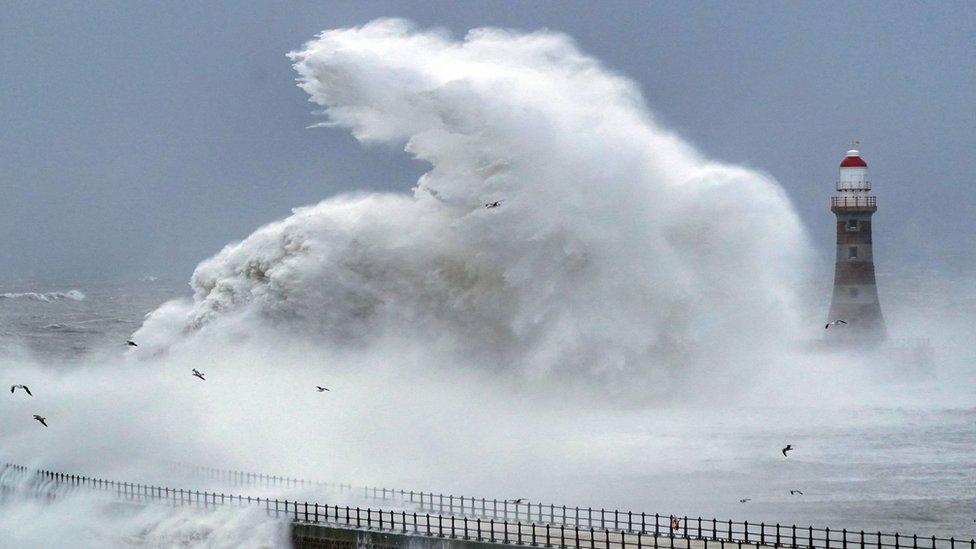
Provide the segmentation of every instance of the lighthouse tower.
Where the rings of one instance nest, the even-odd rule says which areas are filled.
[[[872,248],[872,216],[877,210],[876,196],[871,195],[871,186],[867,176],[867,165],[856,148],[851,148],[841,160],[835,195],[831,197],[830,207],[836,218],[836,259],[833,291],[828,321],[843,320],[848,324],[832,326],[826,331],[829,339],[850,344],[877,343],[886,338],[886,330],[877,290]]]

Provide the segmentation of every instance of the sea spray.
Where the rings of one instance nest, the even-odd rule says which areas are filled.
[[[265,227],[200,264],[193,275],[193,302],[171,303],[150,317],[135,338],[150,343],[144,354],[177,345],[203,330],[232,330],[244,336],[269,329],[303,333],[324,345],[391,362],[398,358],[378,350],[395,346],[425,350],[429,367],[488,369],[502,375],[569,385],[582,382],[592,390],[638,400],[662,398],[684,379],[721,384],[779,356],[798,339],[797,279],[802,278],[809,250],[800,223],[780,186],[754,170],[713,161],[653,121],[635,84],[580,51],[568,36],[546,31],[527,33],[484,28],[457,40],[439,31],[417,30],[404,20],[382,19],[357,28],[326,31],[291,55],[301,86],[324,111],[327,125],[345,128],[361,141],[397,144],[430,167],[411,192],[336,196]]]

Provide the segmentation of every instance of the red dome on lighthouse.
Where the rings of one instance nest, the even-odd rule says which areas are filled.
[[[840,164],[840,168],[857,168],[862,167],[866,168],[867,166],[866,162],[860,157],[858,150],[849,150]]]

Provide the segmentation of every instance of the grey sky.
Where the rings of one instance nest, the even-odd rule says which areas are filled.
[[[768,171],[784,185],[827,262],[832,255],[832,217],[826,207],[839,160],[852,136],[860,139],[879,198],[875,246],[879,271],[929,263],[941,269],[973,268],[976,257],[976,201],[972,199],[976,138],[976,7],[971,3],[894,4],[838,3],[647,3],[461,2],[457,3],[323,2],[272,4],[103,2],[89,6],[7,2],[0,9],[0,282],[86,281],[123,278],[147,273],[186,278],[197,262],[264,223],[286,216],[290,209],[351,189],[409,189],[423,169],[397,150],[361,147],[343,130],[305,128],[316,121],[285,56],[322,29],[361,24],[379,16],[406,16],[422,26],[443,26],[460,36],[471,27],[549,28],[573,35],[583,50],[638,82],[656,116],[711,156]]]

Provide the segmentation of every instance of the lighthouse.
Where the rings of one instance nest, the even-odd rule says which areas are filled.
[[[836,192],[830,199],[830,208],[836,217],[836,251],[834,283],[828,321],[842,320],[848,324],[832,325],[827,331],[829,340],[852,344],[867,344],[878,343],[886,339],[886,329],[877,291],[872,243],[872,216],[877,210],[877,198],[871,194],[871,185],[867,175],[867,163],[861,158],[856,141],[840,163]]]

